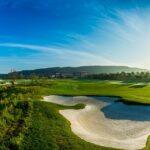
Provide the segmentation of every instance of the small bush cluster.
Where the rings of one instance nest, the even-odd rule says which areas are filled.
[[[1,87],[0,92],[0,132],[0,149],[4,150],[7,149],[19,149],[21,143],[24,137],[24,135],[30,125],[30,119],[32,107],[32,102],[24,99],[22,94],[20,93],[14,93],[13,90],[14,90],[13,87],[9,87],[7,88],[5,87]]]

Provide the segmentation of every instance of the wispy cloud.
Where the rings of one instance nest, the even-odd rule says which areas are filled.
[[[80,38],[80,46],[85,48],[86,49],[97,53],[107,57],[116,62],[120,62],[117,64],[124,64],[132,66],[142,67],[146,68],[150,68],[150,58],[149,60],[150,52],[150,27],[149,29],[150,21],[150,9],[146,9],[135,8],[128,10],[123,10],[119,9],[109,10],[109,15],[104,13],[103,17],[98,17],[99,20],[98,20],[96,25],[94,25],[92,34],[88,36],[84,37],[85,36],[77,37],[78,41]]]
[[[61,51],[57,50],[59,49],[47,47],[45,46],[33,45],[27,44],[13,43],[0,43],[0,47],[7,47],[14,48],[18,48],[18,50],[25,49],[26,49],[42,52],[53,52],[57,53]]]
[[[36,44],[26,44],[9,39],[5,41],[15,41],[17,42],[0,43],[0,52],[4,46],[7,50],[7,48],[14,49],[14,52],[24,50],[29,51],[33,51],[35,52],[27,56],[20,57],[16,55],[7,57],[1,57],[0,61],[2,65],[4,61],[10,62],[9,67],[13,65],[20,69],[24,66],[28,69],[33,68],[55,66],[67,66],[90,65],[124,65],[135,66],[139,67],[150,68],[150,58],[149,60],[150,52],[150,26],[150,9],[148,8],[133,7],[133,9],[123,9],[113,5],[112,8],[107,5],[107,1],[105,1],[105,6],[102,6],[97,3],[95,4],[92,0],[92,4],[86,3],[84,7],[88,8],[87,10],[95,11],[95,13],[89,13],[88,17],[84,16],[88,21],[87,26],[85,26],[85,30],[83,35],[81,30],[84,29],[77,26],[76,27],[78,31],[73,31],[69,29],[62,30],[63,35],[54,38],[54,41],[51,43],[58,43],[54,45],[50,44],[44,44],[38,45],[34,40],[31,42]],[[82,17],[78,20],[74,20],[77,21],[82,20]],[[25,43],[29,43],[26,40]],[[88,30],[86,27],[88,26]]]
[[[96,54],[97,53],[93,53],[85,51],[76,51],[75,49],[71,49],[67,48],[43,46],[39,45],[22,44],[16,43],[0,43],[0,47],[12,48],[16,48],[18,50],[24,49],[28,50],[32,50],[40,52],[41,53],[36,53],[33,55],[22,58],[15,56],[14,58],[13,56],[7,57],[2,57],[0,58],[0,62],[6,62],[9,64],[11,64],[9,68],[9,69],[14,66],[19,66],[17,67],[20,71],[21,67],[22,66],[27,66],[25,67],[26,69],[31,68],[45,67],[58,66],[71,66],[90,65],[116,65],[118,64],[114,62],[101,56]],[[18,64],[15,63],[18,62]]]

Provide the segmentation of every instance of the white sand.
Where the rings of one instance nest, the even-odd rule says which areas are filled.
[[[43,100],[59,104],[70,105],[76,104],[79,103],[83,103],[87,105],[84,109],[76,110],[71,109],[69,110],[60,110],[60,114],[61,114],[67,119],[71,122],[71,128],[73,132],[81,138],[89,142],[99,145],[109,147],[119,148],[123,149],[132,150],[140,149],[144,147],[146,143],[148,135],[150,135],[150,121],[141,121],[119,120],[115,120],[106,118],[101,110],[104,106],[108,105],[108,103],[101,101],[97,100],[94,98],[81,96],[79,97],[73,97],[53,96],[48,96],[43,98],[45,99]]]

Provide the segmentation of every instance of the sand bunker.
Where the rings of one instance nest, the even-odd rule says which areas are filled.
[[[71,122],[71,128],[73,132],[81,138],[89,142],[99,145],[109,147],[119,148],[123,149],[132,150],[140,149],[144,147],[146,143],[148,135],[150,135],[150,118],[148,117],[149,109],[150,107],[146,107],[149,108],[144,111],[145,115],[144,116],[145,120],[138,119],[138,112],[144,112],[142,111],[144,110],[136,108],[140,111],[135,111],[136,107],[130,106],[131,112],[125,108],[129,106],[120,106],[113,108],[115,107],[109,107],[111,106],[109,102],[116,100],[115,98],[101,97],[101,98],[81,96],[77,97],[52,96],[48,96],[43,98],[45,99],[43,100],[59,104],[69,105],[73,105],[78,103],[82,103],[86,104],[86,108],[79,110],[60,110],[60,114],[61,114],[67,119]],[[118,109],[118,111],[115,110]],[[119,110],[120,107],[120,112]],[[129,117],[132,116],[131,118]]]

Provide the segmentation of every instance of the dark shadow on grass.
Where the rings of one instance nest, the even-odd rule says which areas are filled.
[[[148,86],[145,84],[140,84],[142,85],[138,84],[140,85],[136,84],[138,85],[133,85],[128,88],[142,88]]]

